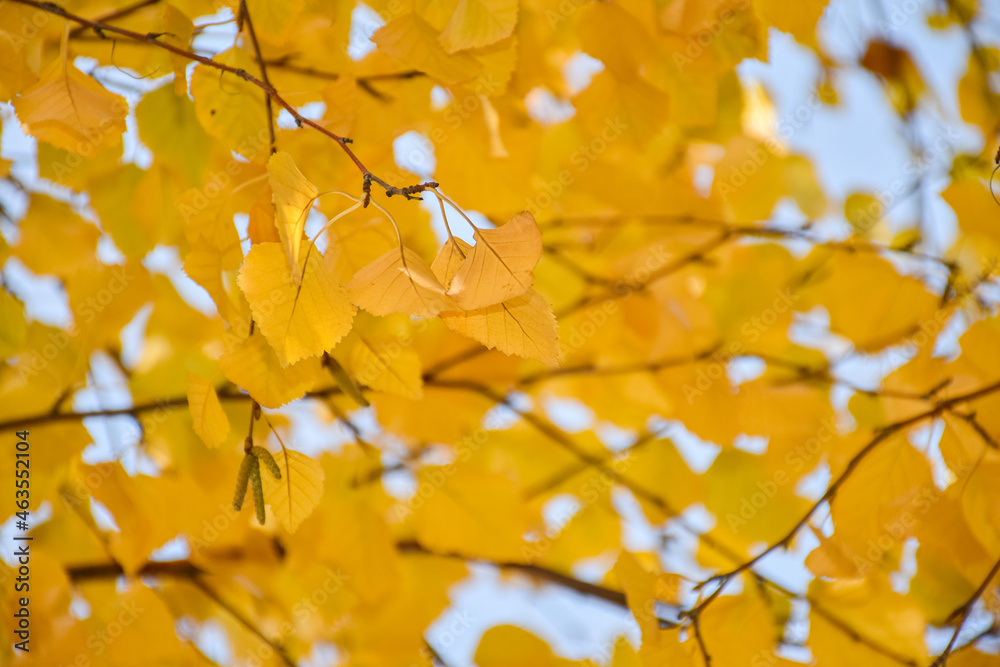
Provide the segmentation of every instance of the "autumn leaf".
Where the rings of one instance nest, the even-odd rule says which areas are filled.
[[[351,347],[349,367],[353,376],[365,385],[374,389],[418,400],[422,395],[421,365],[419,356],[414,350],[407,348],[381,349],[376,341],[370,341],[359,334]]]
[[[540,232],[531,213],[524,212],[518,214],[505,224],[494,230],[478,229],[475,233],[476,243],[452,279],[447,292],[465,311],[497,304],[507,299],[524,294],[533,284],[533,270],[541,255],[542,245]]]
[[[274,457],[281,474],[278,480],[264,474],[265,498],[276,518],[288,532],[294,532],[316,507],[323,493],[323,482],[326,476],[321,466],[316,460],[297,451],[282,448],[281,452]]]
[[[229,433],[230,425],[214,387],[210,382],[188,372],[187,378],[188,394],[188,403],[191,413],[194,430],[209,448],[214,448],[224,442]]]
[[[529,289],[525,294],[495,305],[468,311],[450,311],[441,313],[441,319],[450,329],[474,339],[491,349],[497,349],[505,353],[538,360],[551,366],[558,365],[558,345],[556,333],[556,323],[549,304],[534,289]],[[442,247],[431,266],[431,270],[442,284],[449,284],[473,248],[460,239],[451,238]]]
[[[231,74],[223,74],[212,68],[202,65],[195,68],[190,78],[190,90],[194,101],[197,118],[207,133],[248,159],[262,161],[267,155],[268,130],[264,99],[259,89]],[[217,61],[231,67],[248,71],[256,71],[251,57],[243,48],[233,47],[214,57]]]
[[[468,54],[449,55],[438,41],[438,35],[432,26],[416,14],[407,14],[391,21],[375,33],[371,39],[379,47],[380,51],[396,58],[408,66],[424,72],[446,83],[455,83],[474,78],[481,70],[480,64]]]
[[[221,369],[228,379],[245,390],[258,402],[265,407],[276,408],[300,397],[318,382],[319,360],[315,358],[308,358],[289,365],[282,364],[275,351],[267,342],[263,335],[255,332],[252,336],[237,343],[223,354],[219,361]]]
[[[86,155],[99,151],[119,143],[126,128],[125,118],[128,111],[128,105],[124,98],[110,92],[74,67],[56,59],[42,73],[38,82],[22,94],[14,103],[18,116],[28,132],[52,145]]]
[[[821,0],[603,2],[215,0],[80,2],[0,1],[0,432],[5,534],[19,546],[0,562],[0,608],[12,616],[10,665],[179,665],[262,661],[277,664],[677,667],[985,666],[997,663],[993,617],[1000,611],[1000,209],[997,176],[1000,54],[985,3],[951,0],[925,12],[890,5],[874,26]],[[957,66],[938,68],[933,36],[946,35]],[[818,36],[859,37],[846,58]]]
[[[513,31],[517,19],[518,3],[514,0],[459,0],[455,10],[439,38],[446,51],[450,53],[466,49],[486,46],[509,36]]]
[[[558,365],[558,344],[556,332],[556,321],[549,303],[533,289],[529,289],[526,293],[491,306],[468,311],[450,311],[441,313],[441,319],[450,329],[480,342],[490,349],[496,349],[506,354],[535,359],[550,366]]]
[[[240,271],[239,282],[262,333],[276,352],[283,366],[311,357],[317,356],[333,348],[341,338],[349,332],[355,311],[346,294],[334,279],[328,267],[317,253],[304,260],[299,283],[289,271],[285,253],[280,245],[275,243],[260,243],[253,246]]]
[[[272,194],[278,232],[287,254],[289,265],[293,270],[293,281],[297,285],[301,279],[300,268],[304,259],[300,253],[304,230],[309,211],[318,194],[318,190],[306,180],[287,153],[279,152],[271,156],[268,162],[268,173]]]
[[[403,313],[421,317],[433,316],[454,303],[445,293],[445,289],[417,255],[409,248],[390,250],[357,272],[347,287],[348,292],[355,303],[374,315],[386,315],[394,313]]]

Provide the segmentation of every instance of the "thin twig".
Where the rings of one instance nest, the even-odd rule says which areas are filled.
[[[230,66],[160,40],[162,33],[141,33],[74,15],[58,4],[33,0],[10,0],[19,4],[30,6],[74,22],[92,30],[101,37],[106,33],[115,34],[142,43],[150,44],[204,65],[235,76],[263,90],[276,103],[289,112],[299,127],[308,126],[320,132],[336,142],[358,168],[362,175],[383,188],[388,196],[401,195],[408,199],[415,199],[414,195],[438,184],[435,183],[418,184],[400,188],[389,184],[371,172],[361,161],[349,146],[352,141],[329,130],[322,125],[300,114],[296,108],[284,99],[274,87],[243,69]]]
[[[994,578],[1000,571],[1000,560],[998,560],[980,585],[968,600],[951,614],[949,618],[958,617],[958,622],[948,644],[943,652],[932,663],[931,667],[944,667],[947,663],[948,657],[952,652],[959,635],[977,602],[981,599]]]
[[[245,20],[248,34],[253,47],[257,62],[260,68],[261,78],[266,85],[273,87],[268,77],[266,64],[261,53],[260,47],[249,11],[246,5],[246,0],[240,0],[240,17]],[[275,120],[273,112],[271,95],[265,91],[265,100],[268,123],[271,153],[276,152]]]

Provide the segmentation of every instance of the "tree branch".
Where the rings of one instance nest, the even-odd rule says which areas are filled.
[[[261,78],[266,85],[273,88],[267,74],[267,68],[261,53],[260,47],[249,11],[246,5],[246,0],[240,0],[239,16],[246,22],[247,29],[261,73]],[[276,150],[276,143],[274,118],[271,95],[265,91],[264,97],[266,106],[271,151],[272,155]]]
[[[873,439],[850,460],[841,475],[831,483],[821,498],[817,500],[800,520],[781,539],[767,547],[764,551],[730,571],[716,575],[701,583],[700,587],[712,582],[719,582],[718,587],[704,600],[688,613],[696,614],[718,597],[732,578],[748,570],[777,549],[786,547],[822,505],[832,500],[838,491],[867,456],[892,435],[924,420],[935,417],[956,405],[974,400],[1000,390],[1000,381],[971,392],[940,401],[932,409],[882,428]]]
[[[944,667],[947,663],[949,656],[952,652],[959,635],[977,602],[982,598],[993,579],[1000,571],[1000,560],[998,560],[972,596],[961,606],[952,613],[950,617],[959,619],[951,638],[945,649],[932,663],[931,667]]]
[[[95,19],[96,22],[104,22],[124,18],[143,8],[160,3],[162,0],[140,0],[133,4],[114,10]],[[88,28],[81,25],[69,32],[69,39],[75,39],[84,33]]]
[[[235,76],[261,89],[277,104],[288,111],[299,126],[309,126],[335,141],[353,162],[366,180],[376,183],[385,190],[387,196],[401,195],[408,199],[417,199],[413,195],[422,192],[427,188],[437,186],[429,183],[412,185],[401,188],[390,185],[369,170],[360,160],[349,146],[351,140],[336,134],[316,122],[301,115],[294,106],[287,102],[272,85],[255,77],[245,70],[220,63],[212,59],[159,40],[160,34],[152,33],[144,34],[105,23],[84,18],[71,13],[56,3],[33,0],[10,0],[13,2],[29,6],[56,15],[90,29],[103,38],[104,33],[115,34],[142,43],[150,44],[204,65]]]

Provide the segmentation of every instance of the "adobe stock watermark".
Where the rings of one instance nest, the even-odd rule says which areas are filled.
[[[75,509],[86,505],[97,490],[113,475],[114,471],[120,464],[119,459],[111,461],[103,461],[90,466],[88,472],[84,475],[71,478],[60,486],[60,498],[67,507]],[[155,432],[168,417],[172,408],[164,401],[158,401],[153,409],[144,411],[141,416],[136,416],[128,425],[123,427],[122,440],[137,443],[150,434]]]
[[[94,631],[87,636],[85,644],[89,651],[82,651],[77,654],[72,662],[64,667],[90,667],[96,664],[104,664],[103,661],[95,661],[90,658],[101,658],[105,653],[135,622],[145,609],[139,606],[135,600],[118,604],[117,612],[103,627]]]
[[[111,276],[106,285],[89,296],[73,308],[73,320],[65,330],[50,331],[47,335],[48,341],[39,348],[23,353],[16,366],[17,371],[16,380],[18,388],[26,386],[29,380],[43,373],[50,365],[81,331],[81,324],[84,329],[95,321],[114,300],[116,296],[120,295],[137,276],[131,272],[128,265],[109,266]]]
[[[471,91],[459,99],[455,99],[443,110],[442,119],[447,127],[435,126],[426,137],[431,143],[430,151],[420,145],[412,146],[401,160],[418,170],[430,170],[434,147],[442,146],[451,140],[453,134],[474,114],[481,111],[489,104],[488,98],[502,89],[500,83],[491,72],[477,78],[471,86]],[[402,183],[413,177],[401,169],[385,171],[384,177],[390,182]]]
[[[734,534],[755,519],[760,511],[775,497],[780,489],[799,479],[798,473],[802,472],[808,464],[815,463],[826,445],[838,435],[838,428],[835,418],[826,417],[820,420],[820,426],[816,434],[797,446],[784,457],[787,468],[782,468],[773,472],[769,479],[759,480],[755,483],[757,490],[746,496],[741,497],[737,511],[728,511],[724,520]]]
[[[873,228],[896,202],[910,193],[914,183],[918,183],[924,174],[943,156],[947,156],[951,151],[953,144],[960,136],[954,128],[947,126],[944,133],[937,133],[931,143],[916,156],[912,156],[903,164],[903,176],[895,179],[885,188],[873,193],[873,200],[866,208],[859,212],[855,227],[860,231],[867,231]]]
[[[785,146],[797,132],[807,125],[824,105],[824,96],[819,90],[812,90],[805,101],[793,110],[781,116],[777,122],[777,137],[767,136],[761,143],[746,151],[746,156],[737,164],[732,165],[726,175],[719,174],[718,185],[718,192],[723,201],[727,201],[730,196],[749,182],[774,155],[784,156],[787,151]]]
[[[553,545],[559,534],[577,517],[585,510],[599,500],[630,468],[636,457],[613,458],[607,467],[599,468],[596,476],[588,478],[574,494],[582,501],[559,512],[551,523],[547,523],[536,541],[523,544],[521,550],[523,562],[529,564],[537,562]]]
[[[469,435],[462,438],[455,446],[455,457],[452,462],[439,466],[428,466],[422,479],[418,477],[419,482],[415,493],[407,500],[396,503],[389,512],[391,522],[400,522],[419,509],[455,474],[460,470],[460,466],[465,463],[489,441],[489,431],[500,426],[503,422],[501,415],[495,410],[490,410],[484,419],[485,424]]]
[[[523,208],[538,218],[543,210],[552,206],[568,187],[575,183],[579,175],[584,172],[607,151],[608,147],[620,138],[629,125],[617,116],[613,119],[606,119],[603,127],[599,135],[578,146],[570,155],[570,162],[574,170],[564,169],[560,171],[555,179],[546,182],[542,181],[538,187],[544,191],[532,197],[526,198]]]
[[[705,50],[711,46],[715,41],[736,19],[739,13],[747,11],[751,4],[751,0],[740,0],[732,6],[728,7],[712,19],[703,20],[696,31],[689,33],[686,39],[686,45],[683,51],[674,51],[673,60],[678,70],[682,70],[704,54]]]
[[[235,151],[245,157],[246,161],[230,158],[224,169],[211,173],[207,182],[199,189],[192,189],[186,192],[177,205],[177,209],[185,223],[189,222],[193,217],[209,208],[213,201],[223,194],[231,192],[230,185],[262,151],[269,150],[270,142],[269,130],[265,128],[253,136],[245,139],[239,143]]]
[[[916,331],[907,337],[900,343],[889,347],[882,359],[884,366],[881,370],[883,375],[894,370],[916,356],[923,347],[934,342],[940,332],[944,330],[950,316],[947,311],[938,309],[931,318],[921,320],[916,327]]]
[[[920,11],[928,4],[926,0],[897,0],[888,4],[884,11],[883,18],[880,18],[877,23],[877,30],[884,40],[889,37],[891,33],[903,27],[913,15]]]
[[[621,302],[644,288],[647,283],[675,257],[667,252],[661,243],[647,249],[647,254],[641,264],[621,279],[616,281],[612,287],[613,296],[606,297],[599,307],[589,308],[585,311],[585,320],[565,331],[564,325],[560,322],[562,333],[559,340],[560,355],[564,357],[568,354],[580,349],[608,322],[609,318],[620,310]]]
[[[860,576],[864,576],[882,562],[886,553],[909,537],[920,522],[921,517],[925,516],[944,495],[946,490],[940,490],[933,483],[922,485],[908,500],[903,511],[897,513],[892,520],[885,522],[881,525],[879,534],[866,542],[867,549],[864,554],[852,553],[851,558]],[[975,465],[960,461],[954,471],[957,483],[963,480],[975,470]]]
[[[707,358],[709,363],[698,366],[694,383],[685,383],[682,390],[689,406],[691,405],[718,381],[726,376],[728,364],[734,359],[751,353],[741,340],[731,342],[722,349],[716,351]],[[750,318],[742,324],[740,331],[750,344],[755,343],[779,321],[781,315],[790,311],[799,296],[786,288],[778,290],[771,305],[759,314]]]
[[[51,20],[53,14],[43,11],[36,11],[30,16],[22,16],[20,22],[14,26],[13,32],[9,29],[0,30],[0,34],[7,42],[16,55],[20,53],[30,40],[38,36],[39,32],[47,27]]]
[[[99,148],[111,133],[120,134],[116,129],[114,117],[104,117],[96,127],[88,127],[83,130],[84,136],[77,141],[73,148],[66,149],[66,154],[62,159],[51,163],[50,168],[53,175],[57,178],[61,178],[71,173],[84,164],[86,160],[99,152]],[[111,105],[111,109],[114,114],[123,118],[127,117],[129,110],[129,104],[121,99],[116,98]]]
[[[303,596],[295,602],[291,609],[293,619],[298,622],[304,622],[328,603],[332,597],[342,589],[350,577],[339,570],[335,571],[327,567],[325,572],[327,576],[323,583],[308,594]],[[237,659],[235,663],[238,667],[262,667],[270,662],[275,656],[276,652],[272,644],[280,646],[284,644],[285,640],[293,635],[295,631],[295,625],[291,622],[286,620],[281,623],[277,630],[277,636],[270,638],[269,643],[259,643],[257,650]]]

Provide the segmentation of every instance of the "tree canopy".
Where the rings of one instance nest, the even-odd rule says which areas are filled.
[[[0,444],[3,638],[1,665],[215,665],[755,667],[782,665],[984,667],[1000,661],[1000,290],[1000,206],[991,189],[1000,127],[1000,16],[991,3],[780,0],[283,0],[0,0]]]

